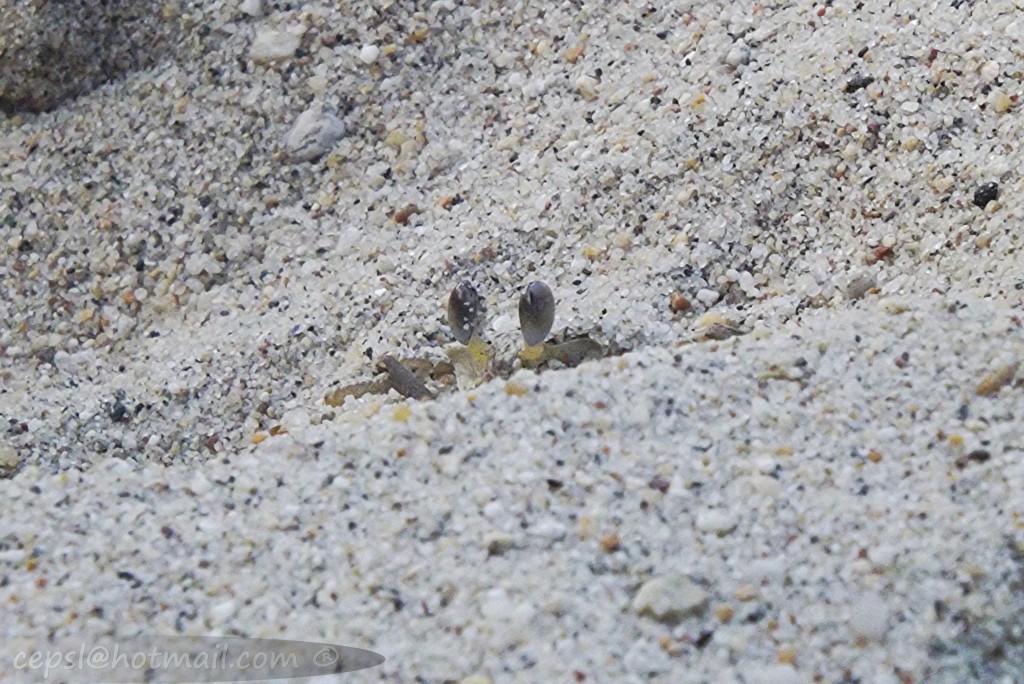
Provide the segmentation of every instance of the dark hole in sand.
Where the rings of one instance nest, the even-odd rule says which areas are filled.
[[[77,1],[47,0],[18,0],[14,2],[0,2],[0,25],[5,35],[4,47],[0,52],[0,111],[37,113],[55,109],[65,102],[132,71],[149,67],[170,56],[177,44],[179,13],[173,5],[156,0],[83,0]]]

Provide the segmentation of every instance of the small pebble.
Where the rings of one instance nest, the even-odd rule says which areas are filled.
[[[604,551],[608,553],[613,553],[621,548],[621,540],[617,532],[612,531],[605,535],[600,541],[601,546]]]
[[[996,182],[988,182],[977,187],[973,196],[973,204],[978,207],[983,209],[987,206],[989,202],[994,201],[999,197],[999,184]]]
[[[733,593],[733,595],[737,600],[746,602],[754,600],[758,596],[757,588],[751,584],[746,584],[737,588]]]
[[[984,377],[977,387],[975,392],[977,396],[989,396],[997,394],[1001,388],[1010,383],[1016,374],[1018,367],[1018,362],[1013,362],[1001,365]]]
[[[875,79],[869,76],[857,76],[848,81],[847,82],[844,88],[845,92],[851,93],[867,87],[873,83]]]
[[[484,539],[485,546],[488,556],[502,556],[508,551],[516,548],[516,539],[507,534],[500,532],[488,534]]]
[[[235,612],[237,608],[236,602],[229,599],[213,606],[209,611],[208,616],[211,624],[215,626],[219,626],[228,620]]]
[[[897,546],[890,544],[878,544],[868,550],[868,557],[872,563],[880,567],[885,568],[892,566],[899,554],[899,550]]]
[[[729,623],[735,615],[735,609],[726,604],[721,604],[715,607],[714,612],[715,617],[722,623],[725,624]]]
[[[676,623],[689,616],[697,614],[705,608],[709,597],[706,591],[687,577],[675,574],[670,574],[649,580],[639,590],[633,602],[633,609],[638,615],[650,617],[660,622],[671,624]]]
[[[368,65],[374,64],[377,60],[380,54],[379,48],[375,45],[369,44],[370,45],[365,45],[361,48],[358,56],[360,61]]]
[[[780,647],[777,654],[777,657],[780,663],[792,665],[796,662],[797,654],[796,648],[793,645],[787,644]]]
[[[955,464],[958,469],[963,469],[972,463],[976,463],[980,464],[985,463],[991,458],[991,454],[987,450],[981,449],[977,449],[968,453],[964,456],[956,459]]]
[[[877,282],[874,274],[870,273],[859,273],[851,279],[846,288],[846,296],[850,301],[859,299],[866,295],[869,291],[877,286]]]
[[[583,54],[585,49],[585,45],[582,42],[568,49],[565,53],[565,57],[566,61],[574,65]]]
[[[670,308],[673,313],[681,313],[687,311],[691,307],[689,300],[679,292],[674,292],[670,295],[669,302]]]
[[[997,113],[1005,113],[1012,105],[1012,100],[1003,90],[993,90],[989,95],[988,102]]]
[[[988,82],[992,82],[999,76],[1001,69],[1000,63],[994,60],[989,60],[982,64],[979,70],[979,74],[984,81]]]
[[[329,83],[326,77],[321,76],[313,76],[307,79],[307,84],[311,92],[320,95],[324,93],[328,87]]]
[[[21,461],[17,451],[12,447],[4,442],[0,442],[0,477],[5,477],[7,473],[13,472]]]
[[[696,294],[696,299],[706,306],[711,306],[719,300],[720,296],[717,291],[706,288],[701,288]]]
[[[109,413],[110,417],[113,422],[123,422],[127,420],[128,416],[128,410],[126,406],[119,401],[111,406]]]
[[[578,78],[576,82],[576,87],[585,100],[590,101],[596,100],[598,96],[597,87],[598,89],[598,84],[597,80],[590,76],[585,75]]]
[[[291,56],[296,52],[301,42],[300,37],[288,31],[264,27],[258,30],[249,51],[249,57],[255,62],[264,63],[281,60]]]
[[[733,46],[726,55],[724,60],[726,64],[734,68],[739,66],[748,64],[750,60],[750,48],[744,43],[740,42]]]
[[[394,212],[392,218],[394,222],[400,225],[407,225],[408,221],[413,215],[421,213],[421,209],[415,204],[409,204]]]
[[[723,509],[711,509],[700,512],[697,517],[696,524],[697,529],[703,532],[712,532],[720,536],[727,534],[735,528],[738,523],[737,515],[734,511]]]
[[[299,115],[285,139],[284,146],[290,162],[303,162],[315,160],[330,151],[337,142],[345,133],[344,124],[334,115],[323,112],[319,106],[314,105]]]
[[[952,176],[945,175],[935,178],[930,184],[938,193],[943,193],[947,192],[953,188],[956,182]]]
[[[242,0],[239,4],[239,10],[250,17],[262,17],[264,12],[263,0]]]
[[[660,475],[655,475],[648,483],[649,487],[663,494],[667,493],[671,485],[671,481]]]

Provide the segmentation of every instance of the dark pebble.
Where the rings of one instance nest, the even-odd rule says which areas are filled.
[[[35,352],[35,356],[39,361],[41,363],[53,364],[56,348],[52,347],[44,347],[39,349]]]
[[[695,646],[699,649],[703,649],[712,639],[714,635],[714,631],[705,631],[700,633],[698,637],[694,642]]]
[[[847,82],[844,88],[846,93],[852,93],[864,88],[865,88],[876,80],[870,76],[857,76]]]
[[[981,449],[971,451],[971,452],[962,457],[958,458],[955,462],[957,468],[962,469],[971,463],[985,463],[991,458],[991,454],[987,450]]]
[[[652,489],[656,490],[663,494],[667,492],[670,486],[670,482],[665,478],[659,475],[656,475],[649,481],[648,486]]]
[[[111,408],[109,413],[110,417],[113,422],[124,422],[127,418],[128,411],[125,405],[117,401]]]
[[[984,209],[989,202],[997,199],[999,192],[999,185],[995,182],[990,182],[980,186],[974,191],[973,202],[977,207]]]

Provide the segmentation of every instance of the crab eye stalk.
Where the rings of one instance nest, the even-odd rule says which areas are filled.
[[[519,301],[519,316],[522,333],[527,347],[533,347],[544,342],[551,330],[553,325],[555,312],[555,300],[552,291],[544,282],[534,281],[528,284]]]
[[[464,280],[452,290],[448,302],[448,323],[456,340],[462,344],[467,345],[475,332],[478,332],[483,319],[483,313],[484,303],[472,283],[468,280]]]

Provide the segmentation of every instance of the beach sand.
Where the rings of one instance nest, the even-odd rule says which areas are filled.
[[[369,648],[388,660],[345,681],[1024,682],[1024,453],[1021,306],[1024,290],[1020,187],[1023,18],[1013,2],[884,3],[476,3],[299,3],[214,1],[162,4],[127,34],[111,9],[89,31],[122,31],[76,66],[80,87],[55,78],[46,3],[0,4],[13,28],[2,47],[0,100],[0,313],[0,497],[0,592],[5,675],[15,651],[61,639],[173,634],[290,638]],[[371,379],[383,355],[441,363],[454,343],[444,309],[450,289],[469,278],[487,302],[486,336],[507,368],[521,345],[516,300],[528,281],[547,281],[558,300],[554,338],[588,335],[608,356],[570,368],[505,371],[469,390],[431,383],[437,398],[417,401],[392,393],[324,402],[341,387]],[[119,76],[97,87],[97,68]]]

